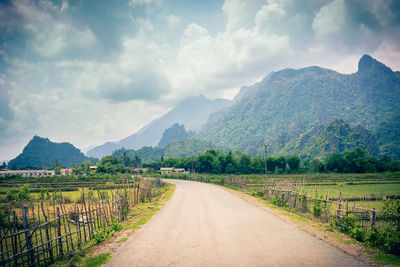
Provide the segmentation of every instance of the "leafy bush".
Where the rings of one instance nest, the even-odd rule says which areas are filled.
[[[297,194],[297,198],[300,202],[302,206],[302,212],[307,212],[308,210],[307,202],[307,198],[305,194],[299,194],[298,196]]]
[[[315,200],[313,206],[313,215],[316,217],[320,217],[322,213],[322,209],[321,204],[322,206],[322,201],[320,200]]]
[[[366,234],[362,229],[358,227],[354,227],[354,228],[349,229],[349,235],[350,237],[355,239],[360,242],[364,242],[366,239]]]
[[[389,221],[389,225],[379,230],[375,227],[371,229],[367,236],[367,241],[370,246],[378,248],[385,252],[400,256],[400,237],[399,233],[400,229],[400,201],[398,200],[395,201],[391,200],[384,200],[384,206],[382,211],[382,215],[385,220]]]
[[[334,222],[335,226],[342,232],[345,233],[349,233],[356,227],[355,224],[354,220],[352,220],[352,219],[354,215],[352,214],[348,214],[347,216],[347,220],[346,218],[335,219]]]
[[[345,233],[347,232],[347,228],[345,226],[346,222],[345,221],[347,220],[343,219],[335,219],[334,222],[335,227],[339,229],[339,231]]]
[[[116,222],[114,222],[110,227],[103,229],[97,232],[93,235],[93,240],[98,244],[106,240],[110,235],[112,236],[114,232],[118,232],[122,230],[122,226],[120,223]]]
[[[115,222],[110,226],[112,227],[110,227],[112,231],[118,232],[122,230],[122,225],[120,223],[116,222]]]
[[[93,240],[95,240],[96,244],[98,244],[104,241],[108,238],[109,233],[105,230],[107,229],[102,229],[104,230],[101,230],[97,232],[93,235]]]
[[[273,204],[280,207],[286,207],[288,206],[288,202],[287,202],[280,196],[278,196],[274,195],[271,201],[272,205]]]
[[[394,228],[390,227],[386,227],[380,230],[376,229],[378,228],[373,227],[367,236],[367,242],[370,246],[375,247],[387,253],[390,253],[395,255],[400,256],[400,236],[398,232]]]

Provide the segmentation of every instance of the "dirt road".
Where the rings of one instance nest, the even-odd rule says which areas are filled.
[[[176,184],[175,193],[163,209],[118,249],[107,266],[253,266],[365,266],[365,264],[320,240],[319,240],[261,209],[256,207],[223,189],[209,184],[178,180],[170,182]]]

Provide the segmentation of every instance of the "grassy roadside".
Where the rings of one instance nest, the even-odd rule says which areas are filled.
[[[112,258],[111,254],[116,251],[121,244],[128,240],[129,237],[134,234],[134,232],[142,227],[146,223],[163,207],[173,194],[175,189],[175,185],[168,183],[163,188],[158,189],[157,196],[150,201],[138,205],[130,210],[128,214],[128,219],[122,223],[120,228],[116,231],[110,230],[110,232],[102,242],[98,242],[94,239],[70,257],[61,261],[54,262],[53,266],[73,266],[96,267],[106,263]]]
[[[257,206],[271,213],[289,223],[290,223],[307,232],[313,236],[326,242],[367,263],[367,264],[390,265],[400,266],[400,257],[392,255],[386,254],[376,249],[369,247],[364,243],[359,242],[343,233],[339,232],[339,230],[327,223],[323,223],[319,220],[307,217],[301,213],[286,207],[279,207],[270,203],[270,201],[254,196],[245,193],[234,187],[219,186],[222,188],[232,193],[256,206]]]

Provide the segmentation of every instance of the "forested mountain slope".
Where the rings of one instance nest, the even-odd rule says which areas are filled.
[[[78,149],[69,143],[58,143],[52,142],[47,138],[43,138],[38,136],[34,136],[33,138],[26,146],[23,150],[23,152],[14,159],[9,162],[9,169],[24,169],[26,168],[43,169],[51,168],[57,160],[62,166],[69,167],[73,164],[80,164],[87,160],[95,161],[95,159],[86,158],[82,152]]]
[[[270,74],[258,83],[250,87],[246,95],[204,126],[198,137],[204,139],[209,140],[219,146],[259,155],[263,150],[262,146],[264,142],[270,143],[270,152],[278,154],[284,151],[287,144],[313,127],[325,124],[339,118],[351,125],[359,125],[369,131],[376,137],[379,148],[379,153],[400,157],[400,146],[399,142],[400,130],[399,124],[400,104],[400,81],[398,73],[367,55],[363,55],[358,64],[358,72],[346,75],[330,70],[314,66],[296,70],[292,69],[286,69]]]

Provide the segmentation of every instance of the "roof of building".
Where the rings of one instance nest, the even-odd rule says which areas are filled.
[[[171,171],[175,169],[172,167],[162,167],[161,166],[160,171]]]
[[[50,173],[55,171],[51,170],[0,170],[1,173],[11,173],[9,174],[14,173],[44,173],[42,172]]]

